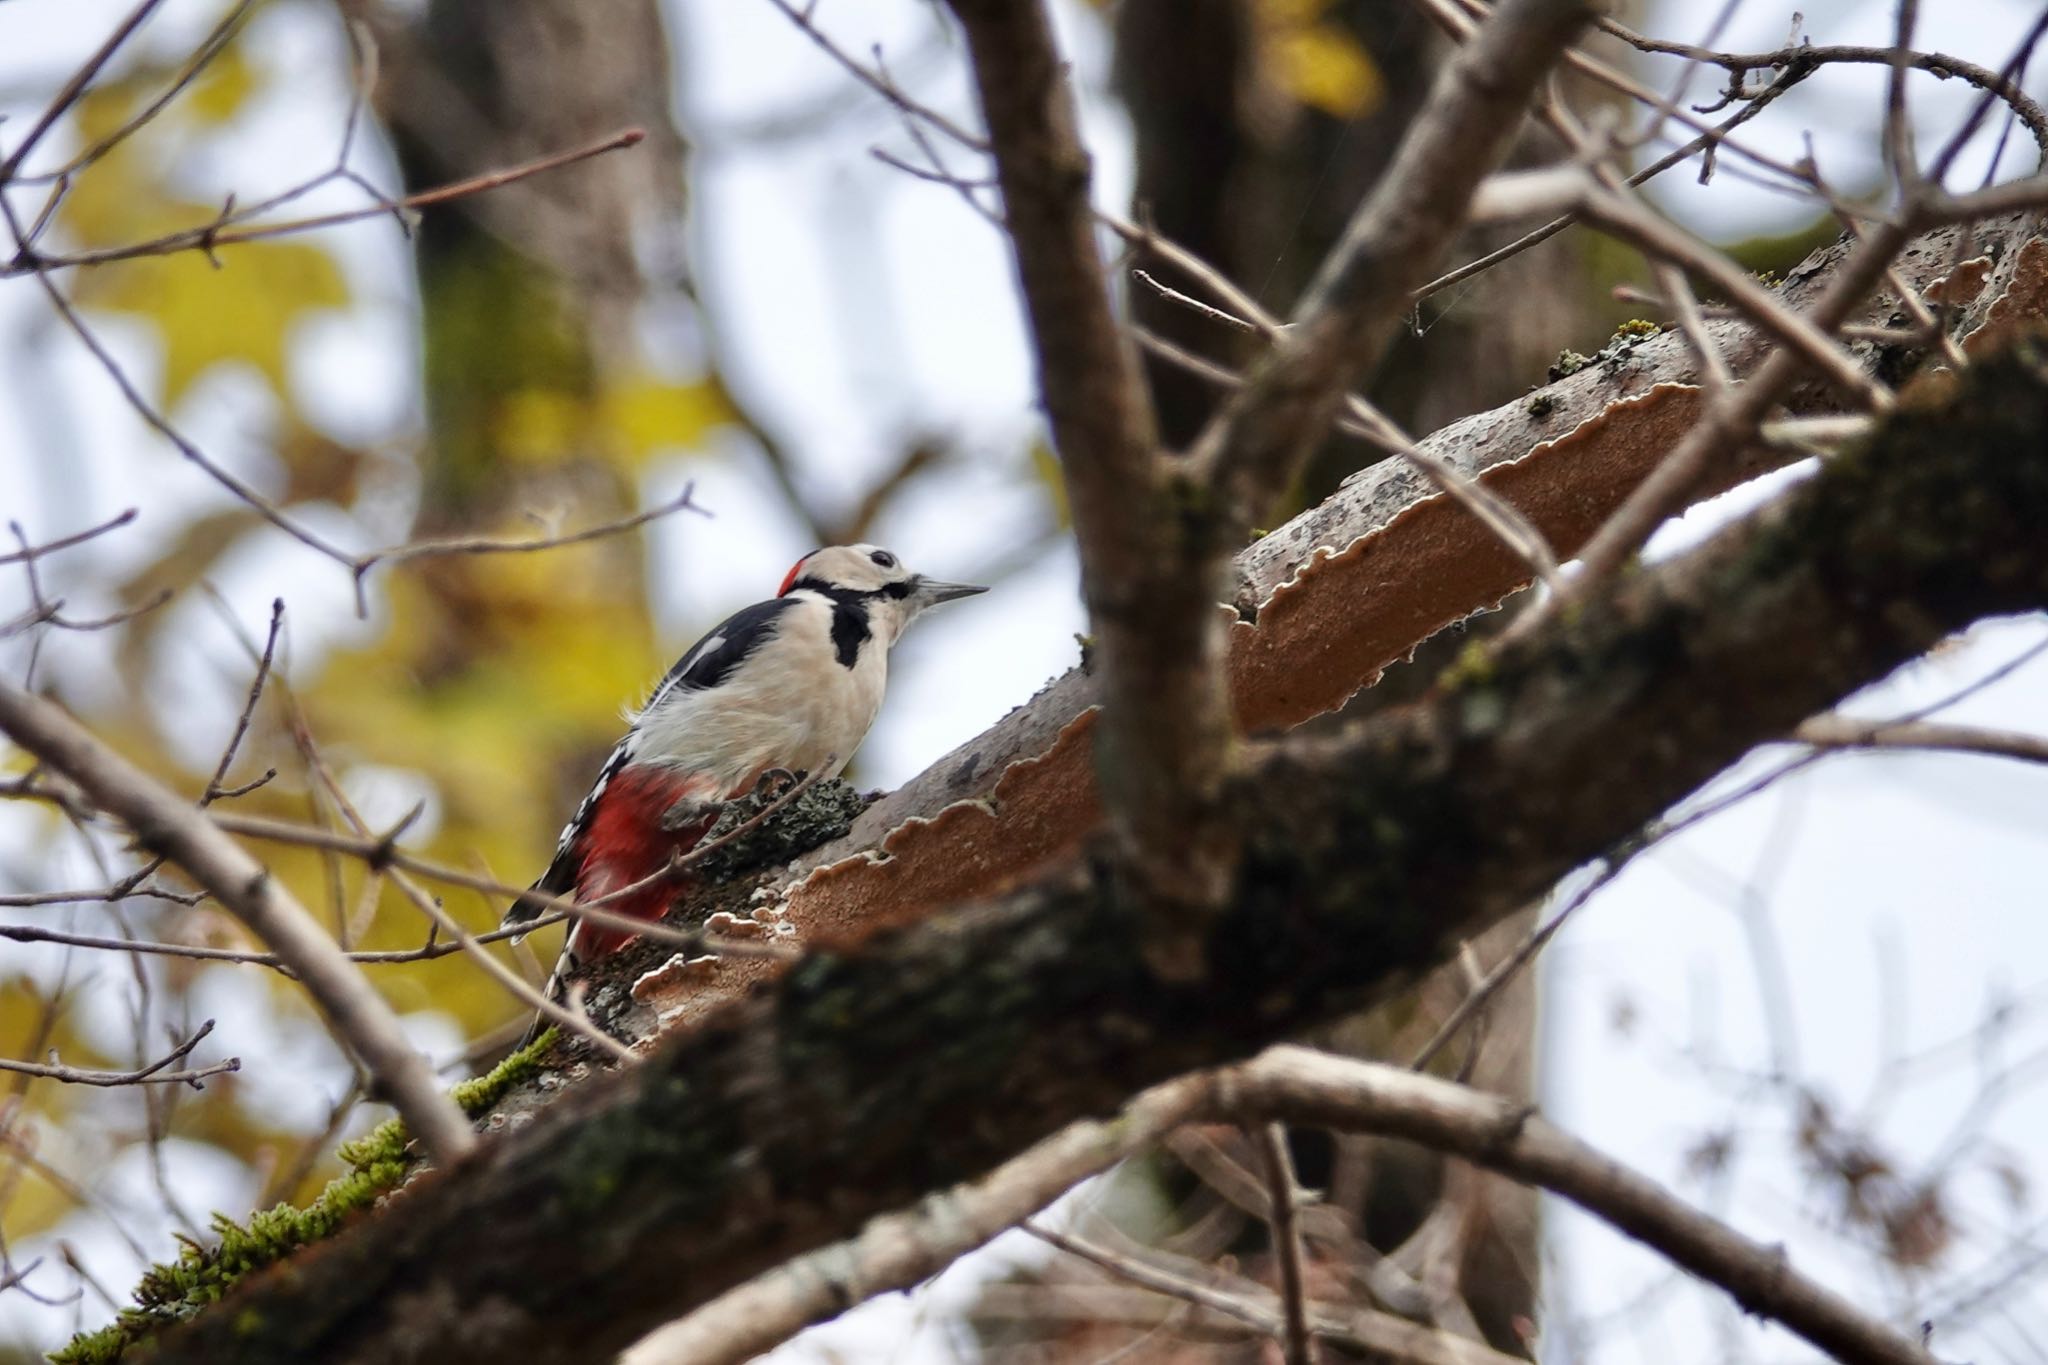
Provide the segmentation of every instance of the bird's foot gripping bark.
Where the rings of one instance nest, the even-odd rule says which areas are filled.
[[[664,833],[673,834],[692,828],[702,829],[714,822],[725,803],[696,796],[685,796],[672,803],[660,816],[659,827]]]
[[[781,767],[771,767],[762,772],[745,798],[758,802],[771,802],[780,799],[796,787],[808,774]]]

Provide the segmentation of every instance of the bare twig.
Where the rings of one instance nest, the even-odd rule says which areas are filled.
[[[1694,272],[1709,280],[1745,318],[1817,369],[1868,408],[1882,413],[1892,402],[1890,391],[1872,377],[1813,320],[1791,311],[1723,253],[1695,239],[1667,219],[1637,202],[1610,191],[1596,190],[1588,195],[1581,210],[1585,219],[1632,244],[1653,257]]]
[[[229,739],[198,803],[204,808],[227,794],[222,785],[251,724],[270,674],[283,622],[284,600],[276,597],[272,604],[272,610],[264,645],[258,658],[246,699]]]
[[[298,196],[291,191],[269,202],[240,209],[229,207],[207,223],[134,243],[67,253],[36,252],[27,234],[17,233],[18,259],[0,269],[0,275],[51,271],[189,250],[212,252],[221,247],[305,233],[396,213],[407,213],[475,195],[604,154],[637,145],[645,139],[645,130],[636,127],[620,130],[577,147],[545,155],[526,162],[395,198],[384,198],[360,208],[271,223],[248,222],[280,200]]]
[[[1793,740],[1825,749],[1919,750],[1976,754],[2008,758],[2031,763],[2048,763],[2048,738],[2019,732],[1997,730],[1967,725],[1914,721],[1862,720],[1838,714],[1810,718],[1792,733]]]
[[[828,57],[857,81],[908,116],[923,120],[963,147],[982,152],[990,151],[989,142],[928,106],[911,99],[893,81],[855,61],[813,22],[814,2],[799,6],[794,0],[768,0]]]
[[[360,555],[350,565],[358,581],[379,565],[400,563],[421,558],[461,555],[524,553],[556,549],[614,536],[685,510],[709,517],[710,513],[693,501],[694,481],[668,502],[615,520],[569,533],[531,538],[501,538],[471,536],[415,541]]]
[[[1284,1320],[1286,1365],[1313,1365],[1319,1357],[1312,1334],[1306,1288],[1304,1246],[1298,1219],[1299,1185],[1288,1148],[1285,1125],[1276,1121],[1258,1125],[1250,1135],[1260,1155],[1269,1193],[1269,1224],[1274,1256],[1278,1266]]]
[[[1582,570],[1565,593],[1531,605],[1503,636],[1504,641],[1525,638],[1542,619],[1579,601],[1634,553],[1662,521],[1689,498],[1712,469],[1751,437],[1796,378],[1807,361],[1801,353],[1782,349],[1772,352],[1743,384],[1725,389],[1709,403],[1702,419],[1637,487],[1579,552]],[[1810,310],[1807,321],[1823,334],[1841,325],[1888,269],[1911,235],[1910,228],[1884,223],[1861,240]]]
[[[132,523],[138,517],[138,509],[130,508],[105,521],[75,533],[13,551],[0,553],[0,565],[35,561],[50,554],[91,540]]]
[[[254,0],[236,0],[156,96],[127,118],[116,128],[79,152],[62,166],[52,171],[15,176],[14,183],[23,185],[56,182],[62,185],[71,177],[90,166],[154,119],[206,69],[234,37],[254,5]]]
[[[15,179],[25,159],[63,116],[85,92],[114,55],[161,4],[163,0],[141,0],[110,32],[97,49],[77,68],[42,111],[23,138],[0,164],[0,187]]]
[[[595,1026],[586,1016],[551,999],[485,951],[483,944],[400,868],[386,868],[386,874],[403,895],[428,919],[432,931],[446,932],[469,958],[513,997],[551,1021],[584,1039],[622,1065],[633,1065],[640,1059],[632,1050]],[[309,767],[330,800],[356,834],[369,837],[373,833],[322,757],[302,716],[294,716],[293,732]],[[416,807],[401,823],[377,839],[381,846],[390,846],[420,810]]]
[[[275,953],[74,933],[28,925],[0,924],[0,938],[20,942],[41,942],[113,952],[173,957],[272,968],[290,977],[296,974],[289,965]],[[376,950],[351,950],[342,954],[349,962],[366,965],[397,965],[434,960],[467,950],[463,942],[437,939],[412,949]],[[567,915],[557,910],[531,921],[473,936],[474,944],[488,944],[506,940],[567,920]],[[75,900],[89,898],[82,893],[54,893]],[[20,900],[0,900],[0,904],[19,904]]]
[[[440,1165],[450,1165],[475,1147],[475,1136],[460,1110],[443,1094],[426,1059],[413,1049],[389,1007],[283,886],[210,819],[104,745],[54,705],[0,680],[0,730],[79,787],[97,804],[127,824],[143,846],[178,863],[223,906],[291,964],[339,1036],[380,1081],[412,1131]]]
[[[211,817],[222,829],[251,838],[331,851],[355,857],[374,870],[398,868],[444,884],[459,886],[494,896],[532,899],[552,911],[700,953],[793,960],[798,954],[787,946],[730,939],[698,930],[682,929],[605,910],[600,902],[584,903],[515,885],[412,855],[388,838],[357,835],[258,816],[219,811]],[[505,937],[526,934],[541,922],[533,921],[510,928]],[[647,880],[664,880],[673,875],[666,866]]]
[[[1750,72],[1820,67],[1839,64],[1902,65],[1946,79],[1957,78],[1991,93],[2008,104],[2030,132],[2044,156],[2048,156],[2048,111],[2030,96],[2009,73],[1997,72],[1954,56],[1882,46],[1829,45],[1791,46],[1767,52],[1736,53],[1715,51],[1687,44],[1645,37],[1612,20],[1602,18],[1600,28],[1643,52],[1675,55],[1723,67],[1737,82]]]
[[[1467,510],[1526,566],[1531,576],[1556,590],[1562,586],[1557,556],[1542,533],[1510,503],[1445,460],[1415,443],[1392,421],[1359,394],[1346,396],[1347,414],[1336,421],[1335,430],[1365,440],[1417,469],[1438,489]],[[1145,350],[1226,390],[1237,390],[1244,382],[1242,375],[1133,324],[1131,332]]]
[[[1363,395],[1353,392],[1344,397],[1345,414],[1334,423],[1337,429],[1368,441],[1418,469],[1441,491],[1463,507],[1527,565],[1533,577],[1558,591],[1562,586],[1556,554],[1542,533],[1509,502],[1420,446]],[[1167,287],[1140,269],[1132,275],[1167,298],[1230,326],[1258,334],[1269,341],[1278,339],[1286,328],[1249,298],[1240,296],[1237,302],[1251,305],[1241,317]],[[1133,323],[1129,330],[1145,350],[1228,390],[1240,389],[1245,381],[1238,373],[1181,347]],[[1180,252],[1175,263],[1190,262],[1200,267],[1203,279],[1214,288],[1222,276],[1190,253]],[[1219,289],[1219,298],[1239,293],[1232,284]]]
[[[1702,152],[1712,153],[1732,131],[1760,114],[1765,108],[1811,74],[1812,68],[1796,66],[1784,70],[1768,87],[1744,97],[1746,103],[1731,116],[1628,177],[1625,182],[1630,188],[1639,186]],[[1578,221],[1576,214],[1564,214],[1519,238],[1437,277],[1416,291],[1416,300],[1426,298],[1476,275],[1539,244]]]
[[[187,1084],[203,1090],[203,1080],[212,1076],[240,1071],[240,1058],[231,1058],[199,1068],[176,1070],[174,1064],[184,1059],[214,1028],[216,1022],[209,1019],[189,1038],[157,1061],[131,1070],[117,1071],[73,1067],[57,1062],[54,1051],[48,1064],[0,1058],[0,1070],[67,1083],[108,1088],[144,1084]]]

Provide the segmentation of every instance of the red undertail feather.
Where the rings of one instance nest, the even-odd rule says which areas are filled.
[[[629,766],[617,773],[602,791],[585,837],[577,884],[577,899],[589,902],[644,879],[666,867],[672,854],[687,851],[701,841],[715,819],[715,813],[673,829],[664,829],[663,820],[679,800],[717,800],[724,796],[708,778],[650,764]],[[602,907],[638,919],[658,921],[682,886],[678,881],[661,881]],[[635,937],[627,932],[587,922],[577,927],[569,945],[572,953],[583,962],[614,951]]]

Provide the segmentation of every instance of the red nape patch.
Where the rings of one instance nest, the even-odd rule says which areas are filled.
[[[788,572],[777,592],[778,597],[785,595],[792,589],[804,565],[811,556],[807,554],[796,562]]]
[[[595,900],[651,876],[666,867],[671,855],[695,847],[715,820],[715,813],[668,830],[662,823],[678,800],[717,800],[724,796],[707,777],[648,764],[624,767],[604,787],[586,834],[577,882],[578,899]],[[664,879],[602,907],[616,913],[643,920],[659,920],[684,882]],[[612,952],[635,937],[629,932],[586,922],[575,930],[573,949],[584,960]]]

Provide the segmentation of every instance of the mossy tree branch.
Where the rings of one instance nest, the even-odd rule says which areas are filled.
[[[1978,618],[2048,606],[2048,349],[2026,343],[1979,365],[1924,408],[1892,416],[1865,450],[1842,456],[1780,503],[1439,687],[1429,698],[1329,737],[1265,745],[1224,793],[1246,849],[1228,909],[1204,939],[1200,979],[1167,983],[1145,968],[1139,911],[1107,863],[1091,859],[1002,900],[800,964],[771,988],[657,1052],[643,1067],[569,1094],[524,1132],[410,1188],[373,1218],[246,1286],[161,1342],[155,1361],[588,1360],[786,1258],[850,1234],[867,1218],[979,1173],[1078,1116],[1107,1113],[1147,1083],[1236,1058],[1397,990],[1462,938],[1519,906],[1743,755]]]

